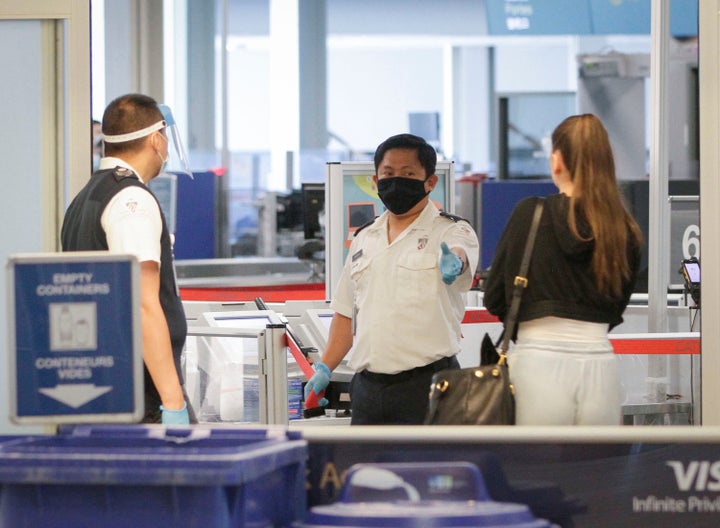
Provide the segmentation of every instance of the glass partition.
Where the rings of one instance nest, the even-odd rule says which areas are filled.
[[[182,368],[189,400],[200,423],[282,423],[302,417],[303,402],[302,385],[305,377],[285,344],[285,331],[278,315],[271,311],[243,311],[206,312],[202,314],[194,324],[189,327],[189,335],[182,359]]]

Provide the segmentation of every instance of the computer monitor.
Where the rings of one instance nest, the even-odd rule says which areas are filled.
[[[268,325],[286,324],[283,318],[273,310],[246,310],[242,311],[210,312],[203,313],[203,317],[209,326],[228,328],[258,330],[263,329]],[[221,354],[224,361],[238,361],[242,356],[244,365],[257,365],[257,349],[255,342],[244,342],[236,338],[214,337],[214,341],[216,344],[214,354]],[[288,351],[288,377],[299,377],[303,376],[301,369],[296,363],[292,356]]]
[[[168,227],[171,233],[175,233],[176,229],[176,217],[178,190],[177,174],[163,173],[149,181],[148,186],[157,199],[162,211],[165,216]]]
[[[253,329],[260,329],[264,328],[269,324],[283,324],[279,315],[273,311],[267,310],[237,310],[235,311],[229,311],[207,312],[203,313],[203,317],[209,326],[228,328]]]
[[[277,206],[276,220],[278,229],[284,229],[292,231],[298,230],[303,224],[303,216],[302,195],[301,191],[296,190],[292,190],[288,195],[278,194],[276,198],[277,202]]]
[[[345,243],[345,247],[349,248],[356,231],[361,227],[372,220],[376,217],[375,202],[351,202],[347,204],[348,231],[346,235]]]
[[[324,183],[303,183],[301,187],[302,201],[301,199],[302,206],[304,237],[307,240],[320,238],[324,239],[324,235],[320,220],[320,214],[324,211],[325,203],[325,187]]]
[[[410,133],[424,138],[430,145],[437,149],[440,143],[440,116],[439,112],[412,112],[408,114],[409,128]]]
[[[331,309],[328,308],[324,309],[307,309],[308,321],[311,323],[316,335],[320,338],[323,349],[327,344],[330,326],[335,312]]]
[[[233,337],[210,337],[206,339],[208,347],[206,357],[198,357],[198,366],[208,372],[215,369],[223,369],[233,363],[238,363],[247,367],[252,371],[256,371],[258,363],[257,354],[257,340]],[[230,311],[206,312],[202,314],[201,319],[210,327],[228,328],[246,330],[262,330],[269,324],[283,324],[279,314],[269,310],[244,310],[242,311]]]
[[[312,334],[317,340],[318,347],[321,352],[326,348],[328,341],[329,331],[332,320],[335,313],[333,309],[309,309],[305,312],[307,317],[305,320],[310,328]],[[339,366],[334,370],[332,379],[335,381],[349,381],[354,372],[348,367],[347,363],[353,355],[353,348],[351,348]]]

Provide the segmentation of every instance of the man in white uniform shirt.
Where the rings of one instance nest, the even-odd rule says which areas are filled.
[[[469,290],[479,256],[477,236],[469,223],[451,215],[442,214],[428,198],[437,183],[435,150],[421,138],[407,133],[386,139],[375,152],[375,181],[379,196],[387,209],[382,215],[356,232],[331,306],[335,311],[329,333],[328,344],[305,390],[306,398],[312,390],[318,393],[328,385],[331,374],[352,347],[354,351],[349,364],[356,372],[350,384],[352,424],[421,424],[425,418],[431,377],[438,370],[459,366],[455,356],[460,350],[460,326],[465,310],[463,294]]]
[[[158,202],[145,185],[160,173],[168,158],[167,122],[157,103],[152,98],[139,94],[129,94],[113,100],[105,110],[102,125],[105,153],[97,170],[66,211],[61,234],[63,251],[103,250],[136,255],[140,262],[142,339],[145,370],[145,422],[161,422],[167,424],[185,424],[194,419],[193,411],[188,409],[181,379],[180,358],[187,331],[185,316],[175,280],[171,237]]]

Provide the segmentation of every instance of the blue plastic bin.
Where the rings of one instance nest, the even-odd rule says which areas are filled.
[[[307,528],[326,528],[335,527],[358,528],[445,528],[450,527],[465,528],[498,527],[527,528],[551,528],[550,522],[535,517],[526,505],[517,503],[497,502],[491,500],[478,468],[468,462],[439,463],[357,464],[349,469],[339,500],[335,504],[312,507],[302,527]]]
[[[189,528],[290,526],[304,517],[306,508],[305,485],[306,442],[291,435],[281,436],[278,431],[215,429],[132,427],[64,429],[58,436],[28,437],[0,443],[0,525],[14,528],[97,527],[178,527]]]

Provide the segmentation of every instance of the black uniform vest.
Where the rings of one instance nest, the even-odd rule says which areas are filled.
[[[119,168],[95,171],[88,183],[73,200],[65,214],[61,233],[62,251],[108,250],[106,235],[101,224],[101,216],[106,206],[115,195],[126,187],[137,186],[149,190],[131,170]],[[164,215],[160,209],[162,221],[160,277],[160,302],[168,325],[176,369],[182,384],[180,359],[187,332],[187,325],[181,300],[176,285],[171,240]],[[160,398],[146,368],[145,371],[146,419],[148,414],[157,414],[160,403]]]

